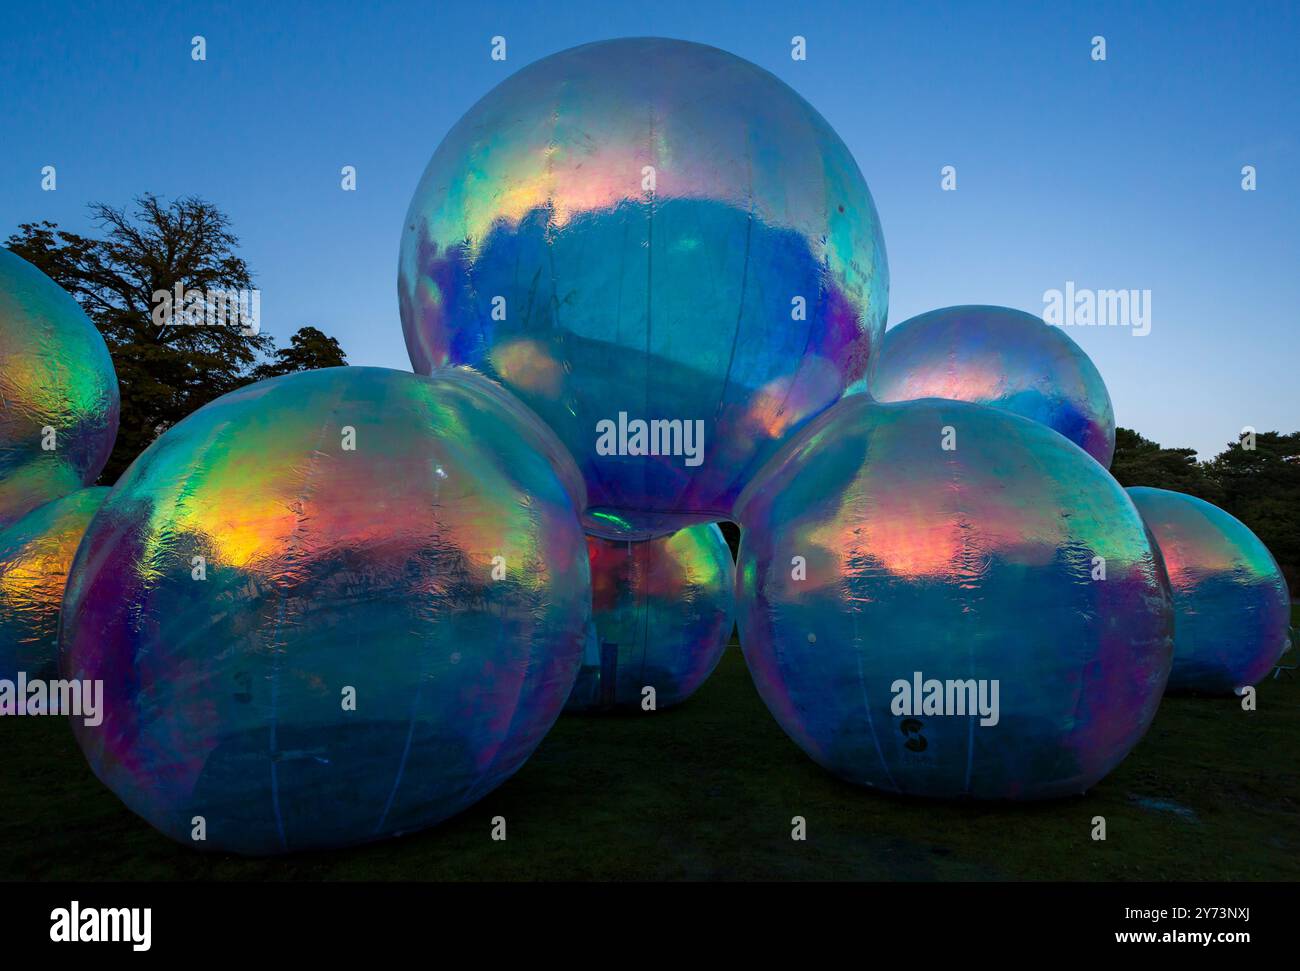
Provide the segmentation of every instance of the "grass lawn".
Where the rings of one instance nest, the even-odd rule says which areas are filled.
[[[1236,699],[1166,698],[1148,736],[1119,768],[1085,797],[1043,804],[957,804],[883,796],[842,783],[816,767],[780,730],[753,689],[741,653],[733,641],[714,676],[689,703],[664,712],[616,717],[564,717],[516,777],[461,815],[427,832],[360,848],[263,860],[200,853],[173,843],[128,811],[92,776],[61,718],[0,718],[0,879],[127,880],[441,880],[877,879],[890,880],[1051,879],[1079,880],[1300,879],[1300,679],[1266,681],[1259,689],[1259,711],[1243,714]],[[506,816],[508,840],[490,840],[491,818]],[[807,818],[807,841],[790,839],[792,815]],[[1107,818],[1107,841],[1091,840],[1092,817]]]

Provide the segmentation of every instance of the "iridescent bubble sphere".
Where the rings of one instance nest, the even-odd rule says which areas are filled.
[[[59,614],[69,569],[86,528],[110,490],[104,487],[84,488],[38,507],[0,533],[0,680],[15,680],[21,671],[30,678],[49,679],[57,670],[57,639]]]
[[[988,405],[1035,420],[1063,434],[1109,469],[1115,447],[1115,420],[1108,391],[1093,362],[1062,328],[1049,325],[1036,316],[1010,308],[990,306],[957,306],[926,312],[887,330],[869,383],[872,396],[880,402],[895,402],[935,397]]]
[[[593,595],[593,635],[566,712],[620,709],[646,710],[647,698],[653,698],[655,711],[677,704],[691,696],[714,670],[730,637],[734,622],[733,596],[734,567],[730,549],[716,523],[690,526],[666,537],[641,541],[588,539]]]
[[[1133,503],[1106,470],[1067,440],[1039,423],[984,406],[936,399],[886,405],[853,395],[813,421],[748,487],[737,506],[742,525],[736,600],[741,644],[759,693],[790,737],[819,764],[849,781],[893,792],[942,797],[1030,799],[1081,793],[1113,769],[1145,733],[1159,705],[1172,657],[1172,609],[1157,557]]]
[[[541,421],[487,379],[464,370],[423,376],[377,368],[347,367],[304,372],[255,384],[213,401],[165,433],[123,474],[83,539],[67,586],[60,642],[63,676],[104,681],[103,724],[95,727],[72,720],[77,739],[95,773],[130,808],[177,841],[191,843],[194,816],[205,819],[207,848],[259,855],[362,842],[431,825],[472,804],[517,771],[557,718],[574,682],[590,617],[590,581],[577,471]]]
[[[74,299],[37,268],[5,248],[0,248],[0,513],[1,530],[36,507],[94,482],[106,463],[115,441],[119,417],[119,391],[115,372],[105,341]]]
[[[409,205],[401,248],[398,297],[408,350],[417,373],[450,363],[476,366],[514,391],[558,433],[582,469],[591,504],[583,520],[589,532],[610,538],[647,538],[697,523],[729,518],[735,497],[787,434],[836,401],[866,370],[884,326],[889,277],[879,222],[867,185],[849,150],[823,118],[787,85],[761,68],[718,49],[680,40],[636,38],[591,43],[544,58],[503,81],[459,119],[434,154]]]
[[[1128,490],[1162,554],[1175,608],[1174,659],[1167,690],[1213,694],[1235,693],[1266,678],[1287,646],[1290,620],[1290,594],[1277,562],[1262,542],[1246,525],[1215,505],[1193,496],[1157,488],[1135,487]]]

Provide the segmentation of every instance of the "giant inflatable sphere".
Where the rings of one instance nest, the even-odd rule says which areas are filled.
[[[1108,468],[1115,449],[1115,422],[1110,396],[1094,363],[1065,332],[1026,312],[996,306],[957,306],[926,312],[887,330],[870,380],[870,392],[877,401],[894,402],[934,397],[961,400],[995,407],[1044,423],[1077,444]]]
[[[739,491],[786,435],[838,399],[846,387],[863,377],[884,327],[889,279],[880,227],[868,188],[848,148],[819,114],[783,82],[755,65],[715,48],[677,40],[638,38],[591,43],[547,57],[504,80],[466,113],[437,147],[409,206],[401,247],[399,297],[407,348],[417,373],[450,363],[472,365],[505,384],[547,421],[572,452],[584,474],[590,502],[584,521],[589,532],[611,538],[645,538],[728,517]]]
[[[45,679],[57,672],[57,639],[59,614],[69,569],[86,528],[110,490],[102,486],[78,490],[35,509],[0,534],[0,680],[15,680],[21,671],[30,679]]]
[[[299,373],[255,384],[217,399],[163,434],[124,474],[87,530],[69,578],[60,631],[63,676],[104,681],[103,723],[96,728],[73,718],[74,733],[96,775],[133,810],[174,839],[190,844],[196,816],[206,821],[205,847],[259,855],[361,842],[430,825],[470,805],[518,770],[558,716],[574,682],[590,614],[589,566],[579,515],[581,483],[569,458],[537,418],[481,376],[461,371],[425,377],[377,368],[345,367]]]
[[[1172,660],[1172,608],[1157,558],[1134,504],[1105,470],[1069,441],[1039,423],[984,406],[934,399],[887,405],[854,395],[815,420],[748,487],[737,506],[742,525],[736,600],[741,644],[759,693],[791,738],[822,766],[850,781],[894,792],[941,797],[1032,799],[1081,793],[1113,769],[1142,737],[1157,710]]]
[[[119,394],[115,371],[105,341],[74,299],[37,268],[5,248],[0,248],[0,530],[5,528],[36,507],[94,482],[106,463],[115,441],[119,417]]]
[[[1290,597],[1284,577],[1271,553],[1251,530],[1224,510],[1193,496],[1157,488],[1137,487],[1128,490],[1160,549],[1171,589],[1175,613],[1175,652],[1167,690],[1217,694],[1236,693],[1265,679],[1288,644]]]
[[[658,539],[640,541],[588,539],[593,595],[593,633],[588,652],[566,711],[622,709],[645,710],[646,688],[653,688],[654,711],[683,702],[699,688],[715,668],[730,637],[734,621],[733,601],[734,569],[730,550],[717,524],[699,524]]]

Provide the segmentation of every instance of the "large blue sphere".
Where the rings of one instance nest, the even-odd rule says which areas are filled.
[[[753,482],[737,504],[742,525],[737,606],[741,645],[760,694],[786,732],[821,765],[850,781],[894,792],[942,797],[1041,798],[1081,793],[1116,766],[1144,734],[1158,707],[1172,657],[1172,609],[1158,561],[1136,508],[1108,472],[1069,441],[1039,423],[984,406],[934,399],[887,405],[854,395],[813,421]]]
[[[1288,644],[1290,597],[1282,572],[1266,546],[1249,528],[1227,512],[1197,497],[1158,488],[1136,487],[1128,490],[1160,549],[1173,596],[1175,611],[1175,654],[1167,690],[1215,694],[1235,693],[1266,678]]]
[[[37,268],[5,248],[0,248],[0,530],[14,523],[36,507],[95,482],[113,449],[119,421],[119,389],[111,357],[102,336],[74,298]]]
[[[653,689],[654,711],[683,702],[699,688],[715,668],[730,637],[734,623],[733,597],[734,566],[730,550],[717,524],[699,524],[661,538],[640,541],[589,539],[593,595],[593,638],[566,711],[585,711],[619,709],[646,710],[648,687]]]
[[[920,314],[888,330],[873,366],[870,392],[877,401],[894,402],[928,398],[947,398],[992,406],[1038,421],[1073,441],[1108,468],[1115,449],[1115,421],[1109,393],[1094,363],[1064,330],[1023,311],[994,306],[955,306]]]
[[[96,775],[132,809],[170,837],[198,847],[264,854],[361,842],[428,826],[470,805],[517,771],[558,716],[574,682],[590,617],[590,585],[577,470],[541,421],[489,381],[468,371],[424,376],[375,368],[348,367],[306,372],[262,382],[218,398],[163,434],[123,475],[90,525],[69,576],[61,629],[61,667],[65,677],[103,680],[104,716],[98,727],[73,718],[74,733]],[[205,820],[206,841],[192,843],[196,816]]]
[[[677,40],[639,38],[592,43],[546,57],[500,83],[461,118],[436,150],[410,203],[401,247],[399,297],[406,344],[417,373],[450,363],[473,365],[505,384],[547,421],[572,452],[586,480],[590,505],[584,521],[589,532],[611,538],[643,538],[729,517],[739,491],[786,435],[837,400],[847,386],[863,377],[884,325],[889,280],[879,221],[867,186],[849,150],[822,117],[787,85],[755,65],[715,48]]]

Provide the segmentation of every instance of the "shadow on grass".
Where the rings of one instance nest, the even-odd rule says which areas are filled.
[[[563,718],[518,775],[469,810],[429,831],[357,848],[261,860],[198,852],[170,842],[124,808],[89,772],[64,721],[50,718],[0,718],[0,879],[95,880],[546,880],[779,879],[948,880],[989,879],[1141,880],[1300,879],[1300,777],[1294,756],[1300,736],[1300,682],[1267,680],[1259,689],[1259,711],[1244,714],[1235,699],[1166,698],[1148,736],[1118,769],[1083,798],[1047,803],[994,805],[944,803],[881,795],[837,781],[805,757],[772,720],[753,688],[734,640],[714,675],[689,703],[659,713]],[[807,841],[791,840],[791,819],[798,814],[807,820]],[[508,840],[489,838],[494,816],[506,817]],[[1092,841],[1092,818],[1106,817],[1107,841]]]

